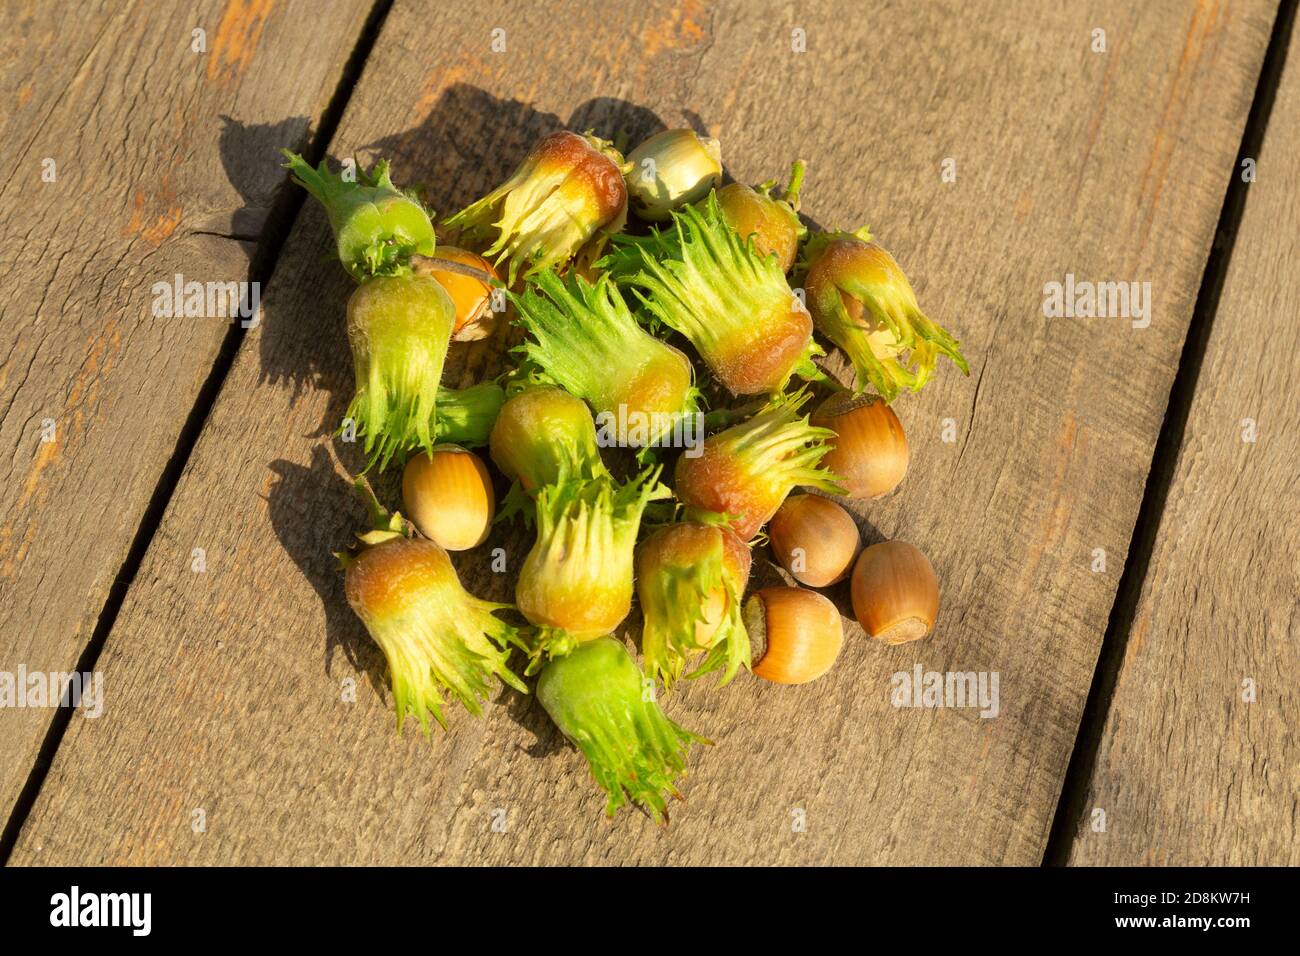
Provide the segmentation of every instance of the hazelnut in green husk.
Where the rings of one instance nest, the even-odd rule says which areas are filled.
[[[805,392],[775,399],[753,417],[707,438],[698,457],[681,456],[676,465],[674,486],[678,498],[687,506],[687,516],[714,520],[725,515],[733,531],[744,541],[750,541],[796,487],[805,486],[837,494],[846,493],[836,477],[818,465],[829,450],[826,440],[835,437],[829,429],[814,427],[798,411],[810,396]]]
[[[682,427],[684,417],[696,413],[698,397],[691,364],[683,353],[645,331],[627,308],[621,293],[608,276],[602,276],[592,285],[575,273],[562,279],[549,269],[538,274],[521,295],[511,295],[519,315],[518,322],[531,336],[519,349],[535,367],[570,393],[589,402],[610,444],[646,448],[660,443],[667,434]]]
[[[359,282],[374,276],[400,275],[410,270],[409,260],[412,255],[431,256],[435,247],[435,233],[429,214],[415,197],[396,188],[391,181],[388,161],[380,161],[369,174],[358,170],[356,180],[348,181],[339,174],[330,173],[324,160],[313,170],[300,155],[281,149],[295,180],[324,206],[334,233],[339,257],[345,269]]]
[[[704,655],[689,676],[696,677],[719,669],[723,670],[722,684],[728,683],[741,668],[750,664],[750,643],[742,618],[741,601],[751,568],[751,551],[733,532],[723,526],[686,522],[665,525],[641,542],[636,552],[636,581],[639,604],[643,613],[642,650],[646,672],[670,691],[689,663]]]
[[[726,222],[714,192],[702,203],[673,212],[673,226],[654,230],[647,236],[614,236],[615,251],[596,264],[608,270],[621,286],[633,289],[655,319],[689,339],[718,380],[735,395],[778,393],[797,369],[811,368],[810,357],[818,351],[812,339],[812,321],[793,293],[775,256],[763,257]]]
[[[354,364],[356,392],[347,413],[363,440],[370,467],[385,468],[395,456],[399,461],[415,449],[432,450],[438,431],[436,413],[441,378],[455,319],[455,308],[445,288],[430,276],[407,275],[371,278],[356,289],[348,300],[347,328]]]
[[[495,190],[445,221],[446,226],[460,229],[465,235],[491,242],[484,254],[497,263],[508,261],[508,283],[513,285],[517,276],[565,264],[594,236],[619,232],[626,221],[627,191],[623,176],[624,159],[609,142],[594,137],[561,130],[540,139],[515,173]]]
[[[764,257],[775,254],[783,272],[789,272],[796,259],[799,243],[809,232],[799,217],[799,192],[805,172],[805,163],[798,161],[793,164],[790,181],[779,200],[771,195],[776,181],[770,181],[755,188],[739,183],[731,183],[718,191],[718,201],[727,222],[743,239],[752,239],[759,254]]]
[[[516,602],[521,613],[538,629],[533,651],[535,658],[563,656],[578,644],[611,633],[630,612],[633,590],[634,552],[642,513],[649,502],[670,494],[658,481],[658,466],[623,484],[608,476],[585,481],[571,481],[542,487],[536,498],[537,539],[522,565],[516,587]]]
[[[666,221],[674,209],[701,199],[712,189],[721,185],[722,175],[721,149],[717,139],[699,136],[691,129],[673,129],[657,133],[643,142],[627,156],[629,167],[626,178],[632,208],[639,218],[649,221]]]
[[[523,647],[517,630],[494,615],[511,606],[478,599],[463,589],[447,552],[431,540],[409,536],[401,515],[386,513],[370,494],[373,530],[359,536],[359,550],[337,555],[346,572],[345,597],[385,655],[392,684],[399,734],[405,718],[412,715],[428,733],[430,713],[441,726],[446,726],[444,693],[448,693],[475,716],[482,715],[481,701],[491,693],[494,677],[525,694],[526,687],[507,665],[511,645]]]
[[[512,484],[501,511],[502,519],[521,513],[526,523],[531,523],[533,508],[531,499],[545,486],[592,479],[609,474],[598,451],[596,428],[590,410],[582,400],[554,385],[527,385],[507,399],[493,425],[489,445],[492,460]]]
[[[583,753],[599,786],[607,792],[606,813],[610,816],[627,803],[642,806],[657,823],[666,821],[666,796],[681,797],[675,782],[684,773],[689,750],[694,743],[709,743],[706,739],[677,725],[665,716],[640,670],[626,648],[612,637],[603,636],[578,646],[569,655],[552,660],[542,671],[537,686],[537,699],[566,737]]]
[[[888,403],[903,389],[919,390],[933,373],[939,355],[945,355],[967,375],[970,371],[955,339],[921,312],[907,277],[892,256],[861,230],[857,233],[823,233],[808,241],[801,267],[808,308],[819,330],[847,353],[854,366],[858,392],[872,386]]]

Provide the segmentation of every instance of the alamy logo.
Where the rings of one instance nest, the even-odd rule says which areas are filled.
[[[678,447],[686,449],[683,453],[687,458],[696,458],[702,454],[705,431],[705,421],[703,413],[649,413],[628,408],[625,404],[620,404],[615,411],[607,410],[599,412],[594,418],[597,429],[597,442],[600,447]]]
[[[65,706],[76,708],[84,705],[82,712],[84,717],[92,720],[103,713],[103,672],[57,672],[29,671],[21,664],[16,672],[0,671],[0,708],[40,708]]]
[[[917,663],[911,672],[901,671],[891,675],[891,704],[897,708],[980,708],[979,716],[983,718],[996,718],[999,713],[999,672],[948,672],[924,671],[921,664]]]
[[[1067,273],[1064,283],[1052,280],[1044,284],[1043,315],[1048,318],[1128,318],[1135,329],[1144,329],[1150,325],[1152,300],[1151,283],[1116,281],[1095,282],[1087,280],[1076,280],[1073,273]]]
[[[248,329],[256,327],[260,320],[260,282],[213,281],[201,282],[196,280],[186,281],[181,273],[176,273],[172,282],[160,281],[152,285],[152,315],[161,318],[208,318],[239,319],[242,327]]]
[[[50,925],[56,927],[131,927],[134,936],[149,936],[151,929],[151,893],[82,893],[77,885],[73,885],[68,893],[56,893],[51,898]]]

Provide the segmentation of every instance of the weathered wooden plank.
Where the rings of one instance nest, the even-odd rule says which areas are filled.
[[[265,323],[247,340],[102,656],[112,696],[100,721],[74,721],[15,851],[16,862],[398,861],[835,862],[1038,862],[1046,840],[1204,261],[1274,13],[1269,4],[894,5],[848,15],[835,3],[763,8],[744,5],[593,4],[563,25],[545,10],[397,5],[389,16],[332,148],[395,154],[398,176],[428,180],[437,208],[448,210],[501,178],[538,134],[561,123],[643,132],[697,115],[719,136],[734,176],[752,182],[780,173],[796,152],[812,164],[804,202],[820,222],[854,225],[865,216],[910,270],[928,311],[957,330],[975,369],[969,381],[947,370],[919,397],[899,400],[914,452],[913,472],[893,499],[858,511],[869,533],[905,537],[929,552],[945,586],[938,634],[914,647],[872,647],[853,626],[839,664],[825,679],[797,689],[743,679],[721,691],[697,685],[668,705],[672,716],[718,741],[696,759],[684,806],[667,832],[632,813],[607,826],[583,766],[530,700],[515,697],[431,740],[394,736],[376,654],[347,608],[329,555],[362,520],[343,475],[357,450],[329,442],[352,387],[341,320],[348,280],[318,260],[329,242],[319,214],[301,216],[269,295]],[[1043,284],[1071,273],[1093,280],[1151,280],[1157,307],[1152,321],[1043,319]],[[998,671],[1001,713],[891,708],[890,675],[918,664],[935,671]],[[487,596],[509,595],[509,580],[473,554],[458,562],[464,579]],[[192,547],[207,548],[208,572],[189,573]],[[499,533],[497,540],[521,561],[528,541]],[[1109,571],[1091,572],[1093,549],[1106,548]],[[792,29],[807,31],[807,53],[792,52]],[[1093,29],[1105,28],[1107,52],[1092,52]],[[506,53],[491,53],[493,29],[505,30]],[[359,680],[355,704],[343,700],[347,680]],[[958,179],[941,178],[950,157]]]
[[[284,177],[274,164],[273,146],[302,143],[329,101],[368,13],[370,3],[313,4],[231,0],[198,4],[4,4],[0,17],[0,136],[7,145],[0,199],[6,241],[0,244],[0,443],[6,474],[0,481],[0,671],[70,672],[86,646],[161,473],[231,324],[229,319],[155,317],[151,287],[156,281],[245,281],[250,257]],[[7,815],[33,764],[54,712],[44,706],[0,709],[0,811]]]
[[[1300,36],[1294,37],[1272,112],[1209,340],[1166,505],[1104,727],[1069,860],[1084,865],[1296,865],[1300,860],[1300,748],[1295,726],[1300,703],[1300,512],[1294,504],[1300,485],[1300,331],[1300,280],[1294,266],[1300,259]]]

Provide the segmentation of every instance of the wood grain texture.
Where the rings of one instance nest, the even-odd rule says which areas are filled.
[[[1300,280],[1295,267],[1300,258],[1300,36],[1293,39],[1229,266],[1165,508],[1114,691],[1070,860],[1082,865],[1300,865],[1300,603],[1300,510],[1294,505],[1300,490]],[[1095,809],[1105,811],[1105,832],[1093,830]]]
[[[0,195],[5,242],[0,243],[0,450],[6,473],[0,481],[0,671],[71,671],[85,648],[160,476],[230,326],[229,318],[155,318],[150,287],[157,281],[243,281],[282,175],[273,147],[303,143],[331,97],[370,5],[341,2],[305,21],[308,4],[233,0],[185,5],[148,3],[4,4],[0,19],[1,136],[7,144]],[[7,814],[30,771],[53,714],[46,708],[0,709],[0,808]],[[192,50],[195,29],[204,29],[205,52]]]
[[[795,154],[810,161],[805,210],[824,225],[870,224],[908,270],[928,313],[956,331],[973,366],[969,380],[945,367],[923,394],[897,403],[912,445],[913,470],[893,499],[856,509],[868,536],[903,537],[927,551],[944,585],[938,633],[915,646],[872,646],[852,624],[837,668],[816,683],[791,689],[745,677],[723,690],[698,684],[668,702],[669,715],[718,742],[697,754],[672,826],[663,831],[633,812],[607,824],[585,766],[529,698],[503,697],[481,722],[459,714],[447,735],[396,738],[379,656],[346,606],[330,556],[363,521],[345,476],[360,460],[354,447],[331,442],[352,385],[342,319],[348,280],[320,258],[330,244],[321,214],[301,216],[267,298],[265,323],[246,342],[104,651],[107,709],[99,721],[74,720],[15,850],[15,862],[301,862],[1038,863],[1046,840],[1195,295],[1275,10],[1270,3],[880,4],[848,15],[838,4],[592,4],[563,21],[542,10],[398,3],[388,17],[330,152],[392,155],[398,180],[423,180],[436,207],[448,212],[508,174],[538,134],[562,125],[643,134],[696,118],[721,139],[730,173],[751,183],[782,174]],[[1147,329],[1120,319],[1044,320],[1043,284],[1070,273],[1096,280],[1152,281],[1157,309]],[[890,676],[919,662],[929,671],[998,671],[1001,714],[890,707]],[[477,553],[457,557],[463,580],[486,597],[510,597],[510,582]],[[490,344],[459,356],[464,380],[491,361]],[[492,540],[521,562],[528,538],[500,530]],[[209,553],[207,574],[187,570],[193,546]],[[1107,549],[1109,572],[1089,570],[1094,548]],[[792,29],[806,30],[807,53],[791,52]],[[1107,53],[1089,50],[1097,27],[1107,30]],[[505,30],[506,53],[491,53],[493,29]],[[944,158],[956,160],[957,182],[941,181]],[[847,611],[846,588],[829,593]]]

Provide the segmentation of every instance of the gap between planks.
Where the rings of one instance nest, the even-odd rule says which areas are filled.
[[[1249,184],[1240,177],[1242,159],[1260,157],[1285,63],[1299,0],[1281,0],[1238,152],[1233,165],[1213,242],[1206,263],[1162,426],[1155,446],[1141,505],[1100,653],[1043,858],[1043,866],[1067,866],[1076,831],[1085,811],[1084,805],[1117,682],[1125,656],[1142,587],[1147,576],[1160,524],[1168,499],[1216,313],[1242,221]]]
[[[231,323],[211,369],[200,390],[178,436],[176,446],[159,477],[124,560],[113,581],[90,638],[74,666],[75,672],[93,671],[127,593],[141,565],[247,332],[240,322]],[[302,151],[305,159],[314,167],[325,155],[394,0],[375,0],[313,137]],[[6,866],[19,834],[37,798],[75,710],[65,702],[55,712],[42,745],[0,837],[0,866]],[[249,266],[249,280],[261,286],[269,285],[289,234],[307,195],[298,189],[283,189],[267,217]]]

